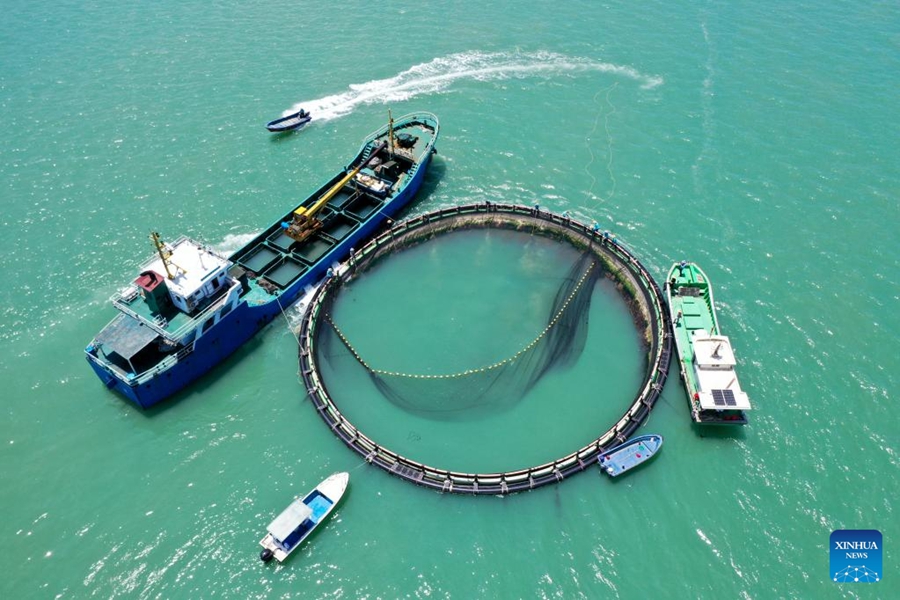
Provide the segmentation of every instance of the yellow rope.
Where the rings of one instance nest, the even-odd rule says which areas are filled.
[[[513,362],[532,349],[543,339],[558,322],[596,264],[592,263],[584,273],[571,293],[567,298],[562,306],[545,329],[527,345],[511,356],[493,364],[483,367],[450,374],[431,375],[425,374],[415,374],[396,372],[373,368],[365,362],[344,334],[327,314],[323,316],[331,325],[341,340],[361,365],[372,373],[379,375],[407,378],[422,379],[453,379],[490,371],[504,366]]]

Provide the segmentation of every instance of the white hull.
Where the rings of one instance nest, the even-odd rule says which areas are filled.
[[[349,481],[349,472],[340,472],[331,475],[323,481],[304,497],[295,499],[287,509],[316,495],[316,492],[326,497],[330,504],[326,510],[316,513],[311,526],[307,526],[301,536],[286,548],[284,544],[285,540],[279,540],[273,533],[271,524],[270,530],[259,543],[263,548],[270,551],[275,559],[282,562],[320,525],[325,521],[337,505],[345,492]],[[310,520],[306,519],[296,523],[294,530],[295,531]]]

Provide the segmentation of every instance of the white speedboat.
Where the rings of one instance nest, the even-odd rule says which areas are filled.
[[[264,562],[269,562],[273,557],[281,563],[327,518],[344,494],[349,481],[349,472],[340,472],[329,476],[304,497],[295,499],[284,511],[273,520],[267,528],[267,533],[259,544],[264,548],[260,553],[260,559]]]

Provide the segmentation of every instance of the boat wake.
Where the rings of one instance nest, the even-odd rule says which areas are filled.
[[[592,72],[608,73],[635,81],[644,89],[652,89],[664,83],[662,77],[643,74],[632,67],[548,52],[524,53],[498,53],[466,52],[436,58],[429,62],[416,65],[390,78],[349,85],[348,92],[300,102],[284,113],[286,115],[304,108],[312,114],[315,120],[331,120],[347,115],[360,105],[394,103],[408,100],[420,95],[438,93],[448,90],[455,82],[463,80],[482,81],[494,81],[516,78],[539,77],[552,77],[563,73]]]
[[[227,234],[221,242],[212,245],[213,249],[223,256],[228,256],[252,241],[259,235],[260,231],[240,234]]]

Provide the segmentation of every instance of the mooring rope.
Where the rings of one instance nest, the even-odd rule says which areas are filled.
[[[299,347],[300,344],[299,335],[292,329],[290,321],[283,307],[280,302],[280,297],[276,295],[276,300],[286,321],[289,330],[295,338]]]
[[[593,261],[585,271],[572,291],[545,329],[527,345],[511,356],[502,360],[487,366],[455,373],[434,375],[396,372],[372,368],[360,355],[344,334],[327,313],[323,317],[330,324],[341,340],[358,362],[367,370],[373,374],[413,379],[453,379],[487,372],[510,364],[535,347],[550,331],[559,321],[573,299],[584,283],[595,266]]]

